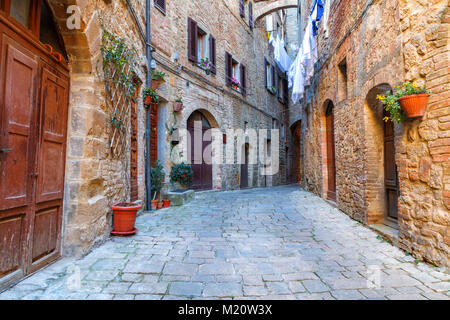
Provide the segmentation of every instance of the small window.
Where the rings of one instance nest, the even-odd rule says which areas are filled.
[[[348,84],[347,69],[347,65],[346,58],[344,58],[340,64],[339,62],[338,69],[338,97],[339,101],[342,101],[347,99],[348,91]]]
[[[10,8],[10,16],[12,17],[22,24],[25,28],[30,28],[31,8],[31,0],[23,0],[17,1],[11,1]]]
[[[154,4],[156,8],[160,10],[161,12],[165,14],[166,12],[166,1],[164,0],[154,0]]]
[[[205,58],[209,59],[209,55],[208,44],[207,39],[208,37],[206,32],[199,28],[197,28],[198,32],[197,39],[197,51],[198,49],[197,55],[200,61]]]

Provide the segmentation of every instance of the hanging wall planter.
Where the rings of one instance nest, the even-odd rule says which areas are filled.
[[[160,100],[160,98],[159,96],[154,89],[150,88],[145,88],[143,91],[143,101],[145,106],[149,106],[151,104],[159,104]]]
[[[428,100],[428,91],[415,83],[405,82],[401,85],[395,86],[393,91],[386,92],[385,95],[378,95],[377,99],[383,103],[384,107],[388,114],[383,120],[387,122],[390,120],[395,123],[399,123],[403,121],[407,118],[411,118],[422,117],[425,113]]]
[[[173,108],[175,112],[180,112],[183,108],[183,103],[181,99],[177,99],[173,104]]]
[[[420,117],[424,116],[428,100],[428,94],[418,94],[414,95],[411,95],[402,97],[398,100],[402,109],[405,113],[407,117],[411,118]]]
[[[141,205],[133,203],[121,203],[111,207],[113,214],[113,220],[114,228],[112,232],[111,230],[111,235],[118,236],[123,236],[134,235],[138,231],[135,227],[135,223],[138,209],[141,209]]]

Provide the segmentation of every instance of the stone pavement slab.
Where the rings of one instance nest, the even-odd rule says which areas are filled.
[[[197,193],[194,200],[186,205],[140,215],[136,222],[139,234],[125,238],[112,238],[81,259],[64,258],[33,275],[0,295],[0,300],[23,299],[29,300],[46,299],[140,300],[199,299],[300,299],[305,300],[403,299],[423,299],[450,300],[450,271],[445,268],[435,268],[415,260],[394,246],[380,240],[375,232],[354,221],[322,199],[295,186],[283,186],[270,188],[227,192]]]

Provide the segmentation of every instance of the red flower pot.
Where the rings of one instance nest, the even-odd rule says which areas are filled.
[[[158,200],[151,200],[151,208],[152,210],[156,210],[158,205]]]
[[[399,98],[399,103],[402,109],[409,118],[421,117],[424,115],[426,108],[428,100],[428,94],[418,94],[416,95],[412,95],[406,96]]]
[[[181,111],[183,107],[183,103],[179,102],[174,102],[173,104],[173,108],[175,112],[177,112]]]
[[[170,207],[170,200],[163,200],[163,204],[165,208],[166,208]]]
[[[142,206],[134,203],[122,203],[111,207],[113,211],[113,215],[114,229],[111,233],[113,235],[134,235],[137,231],[135,227],[135,223],[137,212]]]
[[[162,209],[164,205],[163,206],[163,202],[159,202],[157,206],[158,209]]]

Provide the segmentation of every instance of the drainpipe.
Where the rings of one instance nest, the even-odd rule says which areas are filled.
[[[151,192],[152,188],[151,181],[151,106],[146,109],[146,124],[145,137],[146,143],[145,166],[146,194],[146,211],[151,211]],[[152,56],[151,37],[151,0],[146,0],[146,47],[147,69],[147,73],[146,86],[150,89],[152,80],[151,69]]]

